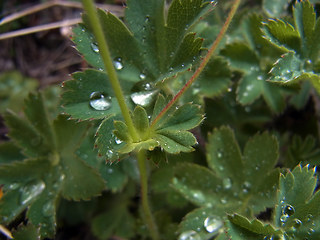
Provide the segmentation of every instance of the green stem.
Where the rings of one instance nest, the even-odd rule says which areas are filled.
[[[134,142],[138,142],[139,138],[135,128],[128,108],[117,76],[115,68],[114,69],[112,58],[111,59],[109,48],[103,32],[101,24],[98,18],[97,12],[94,4],[92,0],[83,0],[83,6],[87,13],[95,37],[98,44],[100,54],[103,60],[105,68],[108,74],[110,82],[120,107],[122,114],[127,126],[128,126],[128,130]]]
[[[140,173],[141,194],[143,213],[144,213],[145,221],[147,225],[150,232],[150,234],[153,240],[158,240],[160,239],[157,227],[150,208],[148,197],[148,180],[146,162],[146,154],[145,150],[140,150],[138,153],[138,165]]]
[[[198,68],[193,75],[177,94],[174,97],[164,108],[153,121],[151,124],[151,127],[155,125],[157,121],[161,119],[163,116],[175,103],[186,91],[197,78],[203,70],[209,61],[214,52],[224,36],[234,16],[241,1],[242,0],[235,0],[230,11],[228,16],[225,22],[216,39],[206,55]]]

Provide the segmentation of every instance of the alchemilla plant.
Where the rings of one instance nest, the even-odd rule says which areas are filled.
[[[251,1],[247,0],[222,1],[190,0],[127,0],[124,18],[120,19],[111,13],[95,8],[91,0],[83,0],[84,11],[83,22],[73,29],[73,41],[77,49],[91,67],[72,74],[71,79],[64,82],[60,105],[54,109],[45,92],[30,93],[21,112],[5,111],[3,117],[8,128],[10,140],[0,144],[0,215],[1,231],[10,239],[54,239],[57,231],[69,224],[84,223],[97,239],[204,240],[208,239],[263,240],[320,240],[320,195],[317,189],[318,173],[316,168],[320,161],[319,135],[320,51],[320,21],[318,17],[320,1],[302,0],[298,1],[276,0]]]

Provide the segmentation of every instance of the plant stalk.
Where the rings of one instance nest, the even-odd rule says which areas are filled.
[[[206,55],[193,75],[188,81],[173,98],[164,108],[153,121],[150,126],[151,127],[155,125],[163,116],[188,89],[191,85],[197,78],[206,66],[217,47],[223,38],[235,14],[240,4],[241,0],[235,0],[225,22],[216,39]]]
[[[137,142],[139,139],[137,132],[135,128],[128,108],[126,104],[125,98],[122,91],[111,57],[108,45],[103,32],[101,24],[99,20],[95,6],[92,0],[83,0],[83,5],[88,15],[91,26],[95,37],[98,44],[100,54],[103,60],[105,68],[108,74],[110,82],[118,102],[124,119],[128,128],[128,130],[134,142]]]
[[[138,153],[138,164],[140,175],[141,194],[142,206],[145,219],[145,221],[149,230],[151,236],[153,240],[159,240],[160,238],[157,227],[150,208],[148,196],[148,180],[146,162],[146,154],[145,150],[140,150]]]

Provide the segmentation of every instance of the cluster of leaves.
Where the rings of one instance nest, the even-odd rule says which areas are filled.
[[[3,114],[11,141],[0,144],[0,185],[3,195],[0,199],[0,223],[6,225],[24,217],[28,219],[27,225],[21,226],[14,233],[15,239],[53,238],[60,220],[73,223],[77,219],[90,224],[93,234],[102,240],[114,236],[136,239],[149,239],[136,203],[138,172],[134,153],[146,149],[150,161],[151,183],[150,196],[162,239],[240,239],[318,239],[320,234],[319,193],[316,189],[317,179],[315,175],[319,159],[317,125],[313,125],[311,136],[295,136],[289,142],[294,130],[281,134],[274,117],[282,113],[290,106],[303,112],[311,94],[318,102],[320,65],[319,56],[320,20],[316,18],[315,5],[318,1],[300,0],[291,5],[287,0],[258,2],[250,9],[243,8],[235,18],[240,24],[229,29],[226,39],[219,47],[219,53],[208,64],[195,85],[158,120],[157,117],[174,95],[186,82],[212,42],[202,38],[215,36],[224,19],[229,2],[216,5],[216,1],[194,0],[174,0],[167,6],[165,1],[128,0],[124,21],[109,13],[99,9],[98,13],[133,121],[139,140],[133,140],[120,113],[120,108],[111,87],[87,15],[83,16],[84,23],[74,29],[73,41],[84,58],[93,68],[74,73],[72,79],[63,83],[62,111],[53,108],[49,93],[30,94],[25,101],[22,115],[9,111]],[[256,133],[269,126],[278,137],[266,132]],[[87,204],[70,202],[91,199]],[[118,163],[106,166],[105,160]],[[288,17],[293,4],[293,18]],[[90,199],[100,194],[100,198]]]

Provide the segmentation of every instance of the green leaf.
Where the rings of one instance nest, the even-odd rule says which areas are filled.
[[[44,105],[44,101],[43,97],[41,93],[37,93],[39,94],[29,94],[28,98],[25,101],[25,107],[24,111],[25,115],[29,121],[29,122],[33,124],[34,128],[39,132],[46,144],[55,146],[55,142],[54,135],[52,127],[49,122],[48,115],[48,114]]]
[[[6,124],[10,129],[8,136],[21,148],[26,156],[32,157],[36,157],[44,155],[49,151],[49,147],[43,135],[40,134],[31,123],[20,118],[19,116],[12,112],[8,112],[4,114],[4,117]]]
[[[66,112],[74,118],[85,120],[90,119],[97,119],[106,117],[110,117],[112,115],[120,113],[120,109],[117,101],[114,95],[106,74],[100,71],[92,70],[87,70],[84,72],[73,73],[73,80],[66,81],[64,84],[65,91],[62,96],[62,103]]]
[[[320,76],[317,74],[315,74],[311,71],[307,72],[301,64],[301,59],[298,58],[294,52],[289,52],[281,56],[281,58],[277,61],[269,72],[271,76],[269,81],[284,83],[289,83],[303,81],[309,81],[314,84],[315,88],[319,91],[320,91],[319,84],[320,80]]]
[[[310,52],[315,50],[309,48],[313,46],[313,38],[314,30],[316,19],[316,15],[314,9],[312,5],[309,1],[303,0],[304,1],[296,2],[293,9],[293,14],[295,22],[295,27],[298,31],[301,39],[302,41],[302,47],[306,52]]]
[[[284,11],[287,10],[289,4],[289,0],[263,0],[263,9],[267,14],[270,17],[277,18],[283,15]]]
[[[312,164],[310,165],[315,166],[319,165],[320,153],[320,149],[317,147],[316,140],[313,136],[309,135],[304,139],[297,135],[295,135],[292,139],[287,151],[288,151],[286,159],[286,165],[291,168],[295,167],[296,165],[300,163],[305,164]]]
[[[127,26],[122,23],[119,19],[110,13],[100,10],[98,11],[102,24],[103,30],[111,50],[112,57],[123,60],[123,69],[127,68],[132,69],[134,68],[142,73],[152,81],[159,81],[173,76],[182,71],[186,71],[199,55],[202,42],[201,38],[197,38],[190,32],[192,27],[214,7],[209,3],[203,0],[192,1],[188,0],[176,0],[171,3],[165,18],[164,11],[164,1],[149,0],[147,4],[140,0],[130,0],[125,13],[125,21]],[[101,58],[94,39],[88,31],[89,25],[85,14],[84,21],[87,27],[81,26],[75,29],[75,35],[73,39],[77,46],[77,48],[84,56],[89,63],[95,67],[103,69]],[[139,73],[135,74],[134,81],[139,81]],[[121,75],[122,70],[118,72]]]
[[[26,102],[25,111],[26,118],[24,119],[12,113],[7,113],[5,117],[10,129],[10,136],[23,148],[26,155],[34,158],[10,162],[11,163],[0,165],[0,185],[4,184],[5,193],[0,203],[0,208],[1,222],[10,223],[23,211],[27,209],[26,216],[33,225],[40,226],[39,232],[42,238],[51,238],[55,235],[56,222],[56,218],[55,214],[58,200],[61,195],[72,200],[88,199],[93,196],[97,195],[105,188],[105,184],[103,180],[96,170],[90,167],[77,157],[74,153],[79,146],[88,129],[88,125],[86,122],[78,123],[66,119],[69,117],[61,115],[53,122],[46,113],[46,109],[43,103],[43,98],[41,93],[34,95],[30,95]],[[83,175],[88,178],[84,183],[83,179]],[[35,136],[37,141],[33,142]]]
[[[34,226],[35,225],[29,224],[28,225],[24,226],[26,225],[19,226],[17,230],[14,233],[13,231],[13,236],[15,240],[38,240],[39,238],[39,229]]]
[[[108,161],[113,162],[124,157],[117,151],[125,145],[123,141],[127,140],[129,142],[133,141],[128,134],[126,125],[120,121],[115,121],[115,118],[109,118],[104,120],[103,120],[98,129],[96,135],[95,147],[98,148],[99,156],[104,157]],[[113,131],[116,126],[116,130],[113,134]]]
[[[292,25],[281,20],[276,20],[270,19],[264,26],[263,31],[264,29],[264,37],[268,40],[273,44],[278,47],[284,51],[296,51],[299,53],[301,52],[300,43],[301,45],[301,40],[299,34],[299,33]]]
[[[226,46],[221,52],[221,54],[227,58],[230,62],[231,66],[238,70],[245,71],[245,72],[255,68],[259,68],[259,62],[258,57],[255,52],[251,50],[249,46],[245,43],[241,42],[236,42]]]
[[[226,91],[231,84],[231,71],[227,62],[223,58],[219,57],[213,57],[208,64],[202,73],[194,87],[193,86],[193,91],[194,95],[200,94],[204,97],[214,97]],[[196,86],[199,85],[199,87]]]
[[[94,218],[91,224],[92,230],[95,235],[100,239],[107,239],[114,235],[125,238],[129,238],[133,236],[135,224],[133,216],[129,213],[127,209],[123,207],[118,206],[104,213],[100,214]]]
[[[278,157],[278,148],[276,139],[266,133],[255,136],[247,142],[242,155],[238,145],[230,128],[223,127],[215,130],[213,134],[209,135],[207,149],[207,157],[208,165],[212,170],[196,165],[182,165],[175,168],[175,176],[173,179],[173,184],[174,188],[190,201],[199,206],[206,207],[213,207],[217,216],[224,217],[221,213],[227,212],[238,211],[248,216],[258,213],[273,205],[275,201],[275,192],[278,180],[279,170],[273,169]]]
[[[299,164],[292,172],[289,172],[285,175],[281,175],[280,180],[280,187],[278,197],[278,204],[275,211],[275,222],[277,226],[282,228],[288,236],[295,237],[299,239],[309,238],[310,239],[318,239],[320,235],[319,222],[320,205],[319,204],[319,191],[315,192],[315,188],[318,180],[314,176],[315,168],[311,169],[307,166],[302,168]]]
[[[139,106],[137,106],[134,110],[133,114],[134,118],[133,119],[135,127],[141,136],[149,127],[149,121],[148,116],[146,111],[143,107]]]
[[[186,215],[182,221],[179,226],[180,237],[186,235],[191,232],[196,232],[200,239],[211,239],[215,236],[225,234],[223,233],[224,223],[224,219],[221,218],[221,216],[217,216],[215,210],[212,208],[202,207],[204,208],[199,208],[192,211]],[[220,213],[221,215],[225,213]]]
[[[0,106],[0,113],[4,113],[6,109],[10,109],[13,111],[17,112],[21,111],[23,106],[24,100],[28,95],[29,92],[34,91],[38,87],[38,83],[35,79],[24,77],[20,72],[16,71],[12,71],[8,72],[3,72],[0,76],[0,97],[1,101]]]
[[[9,141],[5,142],[0,144],[0,153],[1,151],[0,160],[0,164],[10,163],[11,162],[24,159],[24,157],[21,152],[20,148],[16,146],[13,142]]]
[[[256,219],[250,221],[246,218],[242,216],[237,214],[232,214],[234,215],[229,215],[228,218],[230,222],[228,225],[229,227],[228,231],[228,235],[234,239],[253,239],[253,237],[255,237],[254,239],[273,239],[273,236],[280,235],[282,234],[281,230],[277,230],[272,226],[269,224],[265,224],[260,221]]]

